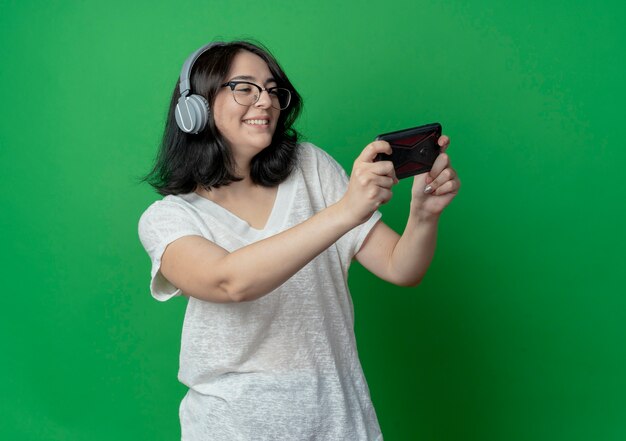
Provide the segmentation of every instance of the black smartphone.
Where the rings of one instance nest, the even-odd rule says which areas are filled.
[[[437,142],[442,132],[442,128],[438,122],[408,129],[382,134],[376,137],[376,140],[383,140],[389,142],[392,148],[392,155],[378,154],[374,161],[386,160],[390,160],[394,165],[397,178],[400,179],[426,172],[431,170],[433,164],[440,152],[440,147]]]

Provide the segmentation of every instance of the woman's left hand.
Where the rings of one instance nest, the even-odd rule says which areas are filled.
[[[438,216],[457,194],[460,187],[460,181],[455,170],[451,167],[449,155],[445,153],[450,143],[449,137],[443,135],[438,139],[438,143],[441,148],[441,152],[436,159],[430,172],[420,174],[415,176],[412,189],[412,202],[411,211],[417,214],[427,216]]]

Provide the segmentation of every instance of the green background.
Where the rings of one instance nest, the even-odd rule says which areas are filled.
[[[439,120],[452,141],[448,152],[464,186],[442,216],[437,253],[424,282],[417,288],[399,288],[380,281],[355,264],[349,277],[355,305],[359,350],[385,440],[546,440],[626,440],[626,349],[624,148],[626,7],[618,1],[328,1],[221,2],[211,1],[0,1],[0,20],[2,116],[0,120],[0,235],[3,290],[0,320],[0,440],[173,440],[179,438],[178,405],[186,390],[176,379],[184,299],[159,304],[149,295],[149,261],[137,238],[137,218],[158,195],[136,179],[150,168],[161,134],[168,100],[186,55],[211,39],[257,38],[271,49],[305,99],[305,111],[298,125],[307,139],[327,150],[348,169],[359,151],[379,133]],[[383,210],[385,222],[401,232],[408,212],[409,181],[398,184],[392,200]]]

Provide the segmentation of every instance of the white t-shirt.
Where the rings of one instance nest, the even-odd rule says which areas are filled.
[[[254,301],[238,303],[215,303],[189,298],[182,331],[179,378],[189,389],[180,406],[182,441],[305,440],[383,440],[359,359],[355,341],[353,307],[347,284],[348,269],[353,257],[381,215],[377,211],[367,222],[350,231],[275,290]],[[191,235],[202,236],[231,252],[299,224],[340,199],[346,191],[348,178],[341,166],[322,150],[307,142],[298,146],[299,163],[288,179],[279,185],[274,206],[265,228],[258,230],[217,204],[194,193],[166,197],[152,204],[143,214],[139,223],[140,239],[152,260],[151,294],[162,302],[182,293],[163,277],[159,270],[161,256],[167,245],[180,237]]]

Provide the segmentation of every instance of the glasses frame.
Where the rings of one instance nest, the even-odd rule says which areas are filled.
[[[240,80],[232,80],[234,81],[229,81],[221,85],[221,87],[230,87],[234,99],[237,104],[244,106],[250,106],[256,104],[259,100],[263,91],[267,91],[271,101],[271,92],[276,89],[285,90],[288,94],[287,103],[285,107],[275,107],[272,103],[272,107],[279,110],[284,110],[288,108],[291,101],[291,91],[287,88],[275,86],[274,87],[264,88],[254,83],[248,81]],[[256,100],[250,104],[242,104],[237,101],[235,93],[235,87],[239,84],[245,84],[250,85],[256,87],[259,91],[258,95],[256,95]]]

